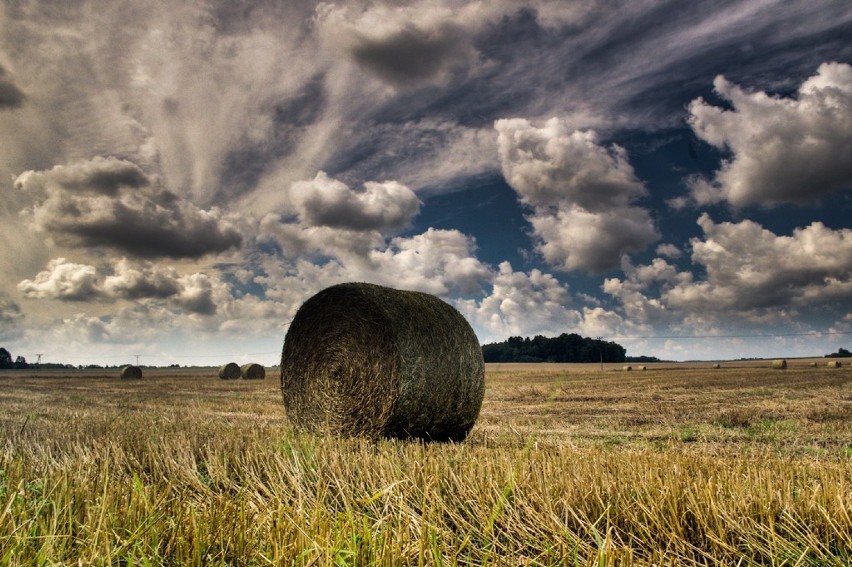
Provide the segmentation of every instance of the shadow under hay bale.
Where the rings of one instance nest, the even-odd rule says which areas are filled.
[[[137,366],[133,365],[129,365],[122,368],[120,375],[120,379],[137,380],[142,378],[143,374],[141,368]]]
[[[262,365],[255,363],[244,364],[240,369],[241,371],[241,377],[246,380],[261,380],[265,379],[265,369]]]
[[[281,384],[284,406],[290,421],[299,429],[337,434],[411,438],[439,441],[460,441],[466,437],[479,415],[484,395],[484,364],[481,348],[471,327],[457,310],[432,295],[361,283],[346,283],[327,288],[306,301],[299,309],[286,334],[281,361]]]
[[[218,373],[218,378],[225,380],[230,380],[239,379],[241,374],[240,366],[233,362],[231,362],[220,366]]]

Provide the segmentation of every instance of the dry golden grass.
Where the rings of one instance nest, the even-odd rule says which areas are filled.
[[[713,370],[696,365],[628,373],[584,366],[489,367],[483,415],[466,442],[456,445],[326,438],[293,433],[283,413],[275,369],[266,381],[220,381],[214,369],[146,371],[142,382],[121,381],[111,373],[0,373],[0,428],[5,442],[0,449],[0,564],[417,565],[849,565],[852,552],[852,370],[792,366],[784,372],[756,366]]]

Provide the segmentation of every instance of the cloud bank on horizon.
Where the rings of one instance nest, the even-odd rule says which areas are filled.
[[[759,1],[686,4],[664,0],[648,3],[436,0],[432,2],[163,2],[155,9],[134,1],[59,3],[22,0],[0,6],[0,136],[0,339],[16,353],[52,352],[47,359],[105,363],[141,351],[151,363],[216,363],[220,354],[260,353],[274,363],[288,322],[306,297],[341,281],[365,281],[437,294],[465,314],[484,343],[517,335],[576,333],[613,338],[635,353],[682,359],[821,354],[847,344],[852,326],[852,230],[843,215],[852,213],[852,46],[848,41],[852,8],[847,2]],[[477,204],[433,210],[438,198],[475,191]],[[494,228],[520,232],[521,250],[492,237]],[[520,229],[505,221],[514,213],[524,220]],[[511,193],[511,210],[494,204]],[[422,225],[425,212],[442,223]]]

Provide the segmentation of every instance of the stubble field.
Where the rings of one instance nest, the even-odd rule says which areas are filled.
[[[7,372],[0,375],[0,564],[348,565],[850,565],[852,551],[852,370],[794,361],[786,371],[771,370],[765,362],[739,364],[648,365],[648,371],[622,372],[620,366],[578,365],[487,365],[486,396],[480,419],[466,442],[455,445],[331,438],[293,432],[283,412],[276,369],[268,369],[266,381],[221,381],[213,369],[147,370],[142,382],[120,381],[114,372]]]

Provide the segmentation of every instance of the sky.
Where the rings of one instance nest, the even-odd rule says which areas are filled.
[[[484,343],[520,336],[576,334],[619,342],[629,354],[680,360],[823,355],[852,345],[852,4],[845,0],[650,1],[466,0],[317,2],[253,0],[2,1],[0,10],[0,343],[16,357],[79,364],[152,364],[215,365],[229,361],[277,364],[288,324],[303,301],[328,285],[359,280],[434,294],[457,307]]]

